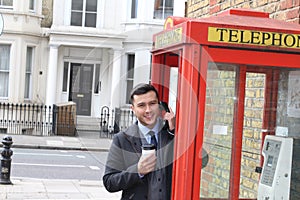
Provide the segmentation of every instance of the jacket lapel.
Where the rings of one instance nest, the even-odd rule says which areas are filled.
[[[137,125],[137,123],[133,124],[135,125],[130,126],[126,132],[124,133],[127,139],[130,143],[132,147],[135,152],[140,154],[142,151],[142,140],[145,138],[140,138],[142,137],[140,133],[139,134],[139,129]]]

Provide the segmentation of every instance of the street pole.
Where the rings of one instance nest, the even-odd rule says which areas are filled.
[[[2,140],[3,148],[3,149],[1,152],[1,156],[0,175],[0,184],[12,184],[11,179],[10,181],[11,163],[11,156],[13,155],[13,151],[10,149],[13,142],[12,141],[12,137],[10,136],[4,136]]]

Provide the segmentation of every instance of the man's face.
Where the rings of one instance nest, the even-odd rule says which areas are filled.
[[[148,93],[140,95],[134,95],[133,98],[133,102],[131,106],[131,108],[135,114],[139,121],[141,123],[151,129],[153,128],[156,122],[157,117],[160,115],[158,100],[154,91],[149,91]]]

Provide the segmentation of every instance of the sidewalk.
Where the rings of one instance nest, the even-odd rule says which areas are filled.
[[[13,143],[12,148],[29,148],[52,149],[76,150],[100,151],[108,151],[111,144],[111,139],[104,138],[100,138],[98,133],[94,132],[90,133],[81,132],[76,136],[42,136],[20,135],[11,135]],[[2,146],[1,141],[6,134],[0,134],[0,142]]]
[[[0,200],[34,200],[47,199],[57,200],[64,199],[74,199],[82,200],[86,199],[101,200],[120,200],[120,193],[110,193],[106,191],[101,181],[83,181],[69,180],[35,179],[11,178],[13,185],[0,185]]]
[[[106,191],[101,180],[97,181],[73,180],[42,179],[40,179],[11,177],[12,185],[0,185],[0,199],[7,200],[48,199],[56,200],[63,199],[82,199],[105,200],[119,200],[122,193],[110,193]],[[111,143],[111,139],[102,138],[101,139],[97,133],[79,133],[79,135],[74,137],[66,136],[40,136],[18,135],[10,135],[13,141],[12,150],[15,148],[29,148],[50,149],[73,150],[96,151],[108,151]],[[1,141],[6,134],[0,134],[0,142],[2,147]]]

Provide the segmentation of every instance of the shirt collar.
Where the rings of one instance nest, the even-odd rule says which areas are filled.
[[[147,135],[150,130],[151,132],[151,130],[155,132],[156,135],[159,131],[159,120],[156,120],[155,126],[151,129],[150,129],[142,124],[138,121],[138,126],[142,134],[145,136]]]

